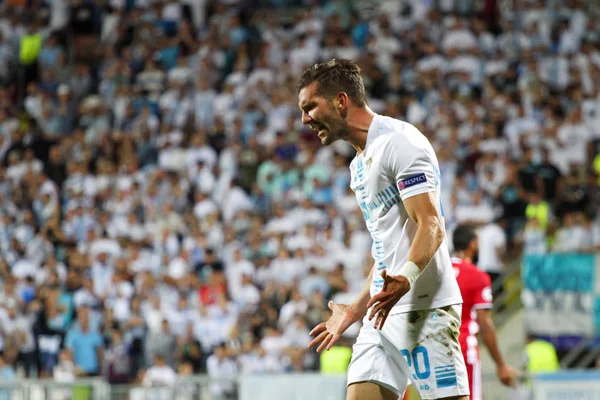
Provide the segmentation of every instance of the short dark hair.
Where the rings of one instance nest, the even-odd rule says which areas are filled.
[[[456,228],[453,234],[453,243],[455,251],[463,251],[467,249],[469,245],[473,240],[477,238],[477,235],[473,226],[464,224],[456,227]]]
[[[364,106],[366,102],[365,87],[361,75],[361,71],[358,65],[351,60],[334,58],[330,61],[316,64],[310,68],[304,71],[297,86],[298,93],[304,88],[317,81],[317,94],[326,98],[330,99],[341,92],[345,92],[353,103],[358,106]]]

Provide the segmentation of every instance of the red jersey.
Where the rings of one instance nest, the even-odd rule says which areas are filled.
[[[463,300],[462,311],[462,318],[459,339],[466,363],[473,365],[479,360],[479,356],[477,336],[479,332],[479,326],[477,322],[477,309],[488,309],[492,308],[492,296],[491,279],[487,273],[478,269],[475,265],[460,258],[452,257],[452,263]]]

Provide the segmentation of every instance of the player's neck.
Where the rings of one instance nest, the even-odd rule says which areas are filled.
[[[348,115],[347,120],[349,129],[347,136],[344,140],[348,142],[357,152],[359,154],[363,152],[366,146],[369,128],[374,118],[375,114],[366,104],[364,107],[357,107]]]
[[[463,251],[456,251],[454,254],[454,256],[459,258],[465,261],[470,263],[472,262],[472,258],[470,255]]]

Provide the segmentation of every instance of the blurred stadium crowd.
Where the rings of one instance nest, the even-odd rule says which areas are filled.
[[[523,252],[586,251],[600,248],[600,216],[597,212],[600,178],[600,16],[597,3],[581,1],[523,1],[519,10],[501,1],[274,1],[250,6],[241,1],[78,0],[6,1],[0,3],[0,292],[0,377],[33,371],[62,380],[103,374],[113,382],[169,383],[176,375],[208,372],[212,377],[240,372],[262,373],[319,370],[319,358],[307,348],[309,328],[325,317],[328,299],[347,303],[361,287],[368,272],[370,240],[350,186],[348,165],[354,151],[342,143],[323,149],[314,133],[301,126],[295,86],[304,67],[333,57],[356,59],[363,70],[370,105],[375,111],[412,122],[433,142],[439,158],[448,235],[457,223],[470,222],[480,227],[479,266],[498,280],[508,262]]]

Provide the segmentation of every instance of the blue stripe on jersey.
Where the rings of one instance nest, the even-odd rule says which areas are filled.
[[[458,385],[457,384],[456,370],[454,365],[447,365],[443,366],[439,366],[434,368],[436,380],[437,388],[443,388],[450,387]]]
[[[435,372],[456,371],[455,370],[455,366],[452,364],[449,365],[434,367]]]

